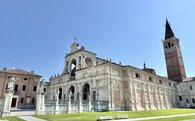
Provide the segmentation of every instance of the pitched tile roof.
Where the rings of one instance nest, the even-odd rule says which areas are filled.
[[[5,69],[5,68],[2,70],[0,70],[0,73],[6,73],[13,74],[17,74],[28,75],[42,77],[39,75],[33,73],[35,72],[30,72],[23,70],[19,68],[14,69],[16,68],[10,69]]]

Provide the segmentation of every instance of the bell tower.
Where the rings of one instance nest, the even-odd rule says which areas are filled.
[[[175,36],[167,19],[166,19],[165,36],[165,40],[164,38],[163,43],[165,58],[166,63],[168,78],[170,79],[177,82],[182,82],[186,77],[185,69],[183,61],[183,59],[180,46],[179,43],[179,39],[175,37]]]

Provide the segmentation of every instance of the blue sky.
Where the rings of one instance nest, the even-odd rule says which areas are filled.
[[[180,40],[184,62],[186,70],[187,76],[195,76],[195,56],[194,52],[195,38],[195,13],[195,0],[111,0],[0,0],[0,69],[5,67],[10,68],[21,68],[28,71],[33,70],[47,80],[52,75],[62,72],[64,67],[64,57],[66,53],[70,51],[70,46],[73,42],[74,37],[77,37],[77,41],[88,50],[97,53],[98,57],[105,58],[110,58],[116,63],[120,62],[124,65],[131,65],[139,68],[143,68],[143,63],[146,62],[147,67],[154,68],[158,75],[166,76],[166,68],[163,50],[162,41],[164,37],[164,32],[165,18],[167,17],[175,34]]]

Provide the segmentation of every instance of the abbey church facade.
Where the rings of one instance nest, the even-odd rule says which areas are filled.
[[[110,60],[106,60],[98,57],[96,53],[86,50],[82,45],[80,48],[78,43],[74,43],[72,44],[70,53],[67,53],[65,57],[65,65],[62,74],[53,76],[49,79],[49,83],[45,84],[46,89],[45,100],[59,100],[60,104],[70,105],[66,110],[70,110],[73,112],[93,111],[114,110],[145,110],[160,109],[164,109],[182,106],[186,107],[184,93],[180,89],[180,85],[186,78],[185,70],[182,57],[181,50],[179,44],[179,40],[175,37],[173,32],[167,20],[166,22],[165,37],[163,44],[167,68],[168,78],[163,77],[156,74],[154,69],[148,68],[144,65],[143,69],[139,69],[128,65],[123,65],[115,63]]]

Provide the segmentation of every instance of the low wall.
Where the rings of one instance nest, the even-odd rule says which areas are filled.
[[[103,111],[107,111],[108,109],[108,102],[106,101],[77,101],[61,100],[45,100],[45,113],[43,114],[52,114],[69,113],[73,113],[86,112]]]

